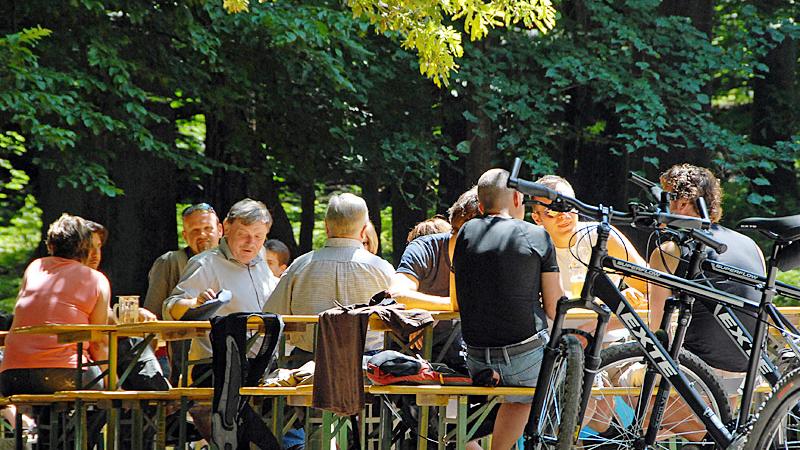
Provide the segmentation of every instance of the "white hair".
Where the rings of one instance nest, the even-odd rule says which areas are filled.
[[[357,235],[368,221],[368,209],[365,201],[361,198],[353,194],[347,193],[338,195],[334,195],[330,198],[326,212],[325,221],[330,237],[350,236]]]

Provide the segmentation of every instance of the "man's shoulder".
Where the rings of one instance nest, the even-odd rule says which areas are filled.
[[[177,263],[189,261],[189,257],[185,248],[176,250],[168,251],[159,256],[154,262],[153,266],[161,264],[179,262]]]
[[[403,256],[421,253],[429,253],[433,254],[437,253],[441,248],[446,247],[451,236],[451,232],[442,232],[418,237],[410,242],[409,242],[404,251]]]

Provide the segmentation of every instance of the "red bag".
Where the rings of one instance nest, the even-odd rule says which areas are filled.
[[[397,384],[414,385],[472,385],[472,379],[468,376],[456,372],[444,364],[433,364],[421,358],[414,358],[389,349],[374,355],[368,362],[366,371],[368,377],[374,384],[381,385]]]

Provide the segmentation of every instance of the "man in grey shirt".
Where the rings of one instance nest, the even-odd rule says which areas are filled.
[[[155,260],[148,274],[149,283],[147,293],[145,298],[144,307],[154,313],[161,320],[163,301],[168,297],[178,282],[188,262],[189,258],[204,251],[218,246],[222,233],[222,226],[213,208],[208,203],[200,203],[189,206],[182,211],[183,230],[182,235],[187,246],[181,249],[167,252]]]
[[[162,313],[165,320],[179,320],[190,308],[194,308],[214,298],[223,289],[230,291],[232,296],[230,301],[217,310],[216,315],[225,315],[235,312],[261,311],[267,299],[277,283],[277,279],[272,273],[260,255],[265,241],[272,224],[272,219],[264,203],[245,198],[233,205],[224,222],[224,236],[217,247],[201,253],[190,259],[172,295],[165,300]],[[189,360],[198,360],[212,357],[211,340],[206,336],[192,339]],[[208,440],[211,434],[210,417],[210,408],[203,406],[193,408],[192,413],[199,432]],[[206,374],[211,371],[211,364],[194,364],[191,374],[194,381],[201,386],[213,386],[211,378]]]
[[[388,262],[364,249],[362,244],[368,220],[368,212],[365,200],[355,195],[346,193],[332,196],[329,202],[325,219],[327,242],[323,248],[298,257],[284,273],[264,308],[265,312],[284,314],[317,314],[336,306],[335,302],[345,305],[368,302],[371,296],[388,288],[395,270]],[[313,329],[302,333],[289,333],[289,342],[296,346],[292,354],[295,360],[293,365],[310,359],[314,346]],[[366,350],[376,350],[382,347],[382,338],[379,333],[368,333]]]

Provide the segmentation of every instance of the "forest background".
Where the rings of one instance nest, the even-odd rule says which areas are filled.
[[[529,177],[555,172],[571,181],[580,200],[623,208],[642,193],[625,181],[629,170],[654,179],[671,164],[684,161],[709,167],[723,179],[725,195],[723,224],[732,225],[742,217],[797,214],[800,203],[797,169],[800,158],[799,3],[794,0],[557,0],[555,27],[547,33],[513,24],[491,30],[483,39],[464,42],[458,69],[436,83],[420,74],[420,56],[404,46],[399,32],[380,32],[337,0],[284,0],[250,5],[250,11],[231,15],[217,1],[72,0],[68,2],[10,0],[0,6],[0,309],[12,308],[22,271],[29,259],[42,254],[41,239],[47,225],[65,211],[105,224],[111,232],[101,269],[110,277],[114,294],[144,294],[149,266],[158,255],[179,246],[177,211],[185,204],[206,201],[223,216],[233,202],[248,196],[266,202],[276,219],[270,236],[286,242],[296,256],[324,243],[322,219],[326,200],[332,192],[352,191],[364,196],[381,238],[383,256],[395,264],[404,247],[407,230],[416,222],[443,211],[489,167],[509,167],[515,155],[525,159]],[[634,236],[644,253],[647,236]],[[445,22],[459,31],[467,21]],[[782,278],[800,283],[798,274],[788,273]]]

